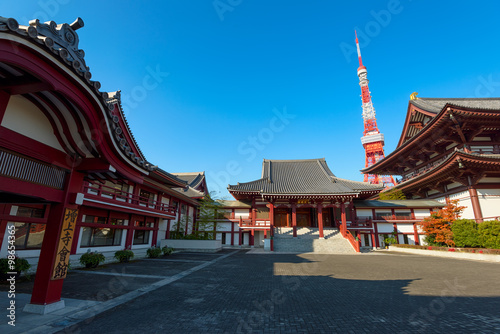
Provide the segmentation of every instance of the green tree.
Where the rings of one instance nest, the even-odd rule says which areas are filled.
[[[215,239],[216,232],[218,224],[216,220],[224,218],[224,212],[223,207],[222,200],[218,199],[215,199],[215,195],[213,191],[207,195],[199,201],[200,205],[198,211],[199,213],[195,224],[195,228],[198,233],[206,236],[205,238],[211,239]]]
[[[459,219],[454,221],[451,228],[453,235],[453,240],[457,247],[480,247],[481,245],[479,238],[478,228],[478,224],[474,220],[470,219]]]
[[[402,191],[398,189],[392,188],[393,189],[385,190],[379,193],[379,199],[382,200],[406,200],[406,196],[405,195]]]

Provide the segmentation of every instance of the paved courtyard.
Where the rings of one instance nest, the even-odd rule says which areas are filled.
[[[496,333],[500,332],[500,266],[496,264],[380,252],[360,255],[332,255],[252,254],[242,250],[213,263],[178,280],[61,332],[102,333],[136,333],[140,332],[159,333],[329,333],[339,332],[346,333]],[[148,274],[168,274],[177,265],[211,260],[224,254],[193,255],[180,253],[169,258],[177,261],[141,261],[142,265],[154,263],[154,271],[149,265]]]
[[[500,333],[500,265],[492,263],[447,259],[382,251],[365,254],[340,255],[296,254],[266,254],[245,250],[227,250],[216,254],[175,253],[169,257],[157,259],[146,259],[125,264],[111,264],[91,270],[73,270],[64,283],[63,296],[68,306],[61,313],[42,316],[30,315],[19,311],[16,328],[0,326],[0,332],[17,333],[133,333],[389,333]],[[28,300],[31,284],[27,282],[18,284],[19,301]]]

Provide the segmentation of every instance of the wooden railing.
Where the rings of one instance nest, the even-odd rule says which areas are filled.
[[[266,227],[270,227],[270,220],[268,219],[261,219],[254,221],[251,219],[244,219],[240,218],[239,220],[239,224],[240,228],[245,228]]]
[[[349,241],[356,252],[360,252],[360,241],[357,241],[350,232],[350,231],[347,230],[345,235],[344,237]]]
[[[385,215],[383,216],[376,216],[375,218],[369,217],[358,217],[350,224],[358,225],[358,223],[361,227],[362,225],[367,223],[368,221],[371,225],[374,222],[401,221],[407,221],[411,222],[420,221],[424,220],[427,217],[421,216],[415,216],[415,218],[413,218],[409,215],[394,215],[396,216],[390,215]]]
[[[89,195],[93,195],[97,197],[101,197],[103,199],[112,200],[117,202],[126,203],[130,206],[136,207],[147,208],[158,211],[161,211],[169,214],[176,215],[176,208],[167,204],[158,201],[132,194],[133,193],[126,192],[100,184],[93,184],[92,186],[88,185],[84,185],[83,189],[85,196]]]

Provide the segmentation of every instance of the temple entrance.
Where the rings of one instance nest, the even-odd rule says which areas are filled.
[[[297,226],[300,227],[310,227],[312,226],[311,221],[311,211],[313,210],[306,208],[308,209],[297,209],[296,214]]]
[[[289,214],[287,209],[276,209],[275,213],[274,222],[274,226],[279,227],[290,227],[291,225],[290,221],[289,220]]]

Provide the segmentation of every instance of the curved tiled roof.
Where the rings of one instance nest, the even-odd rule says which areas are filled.
[[[319,159],[299,160],[268,160],[264,159],[262,167],[262,178],[254,181],[235,185],[229,185],[228,190],[231,192],[253,192],[265,194],[329,195],[336,194],[342,195],[347,194],[357,195],[360,191],[375,191],[382,190],[382,186],[342,179],[335,176],[329,168],[324,158]]]
[[[469,108],[491,110],[496,110],[500,109],[500,98],[418,98],[410,101],[410,103],[416,107],[421,109],[432,113],[437,114],[444,108],[446,104],[453,105],[453,106]]]

